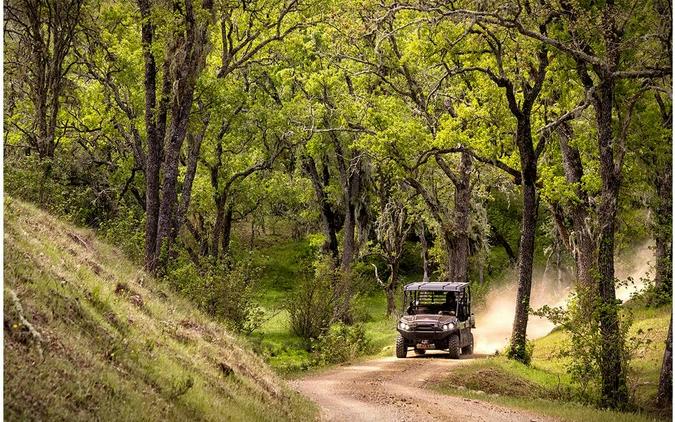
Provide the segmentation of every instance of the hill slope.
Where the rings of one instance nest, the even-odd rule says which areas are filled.
[[[96,240],[92,232],[72,227],[25,203],[5,197],[4,316],[4,415],[9,420],[287,420],[306,420],[314,417],[314,408],[286,387],[257,356],[247,350],[242,341],[227,333],[223,326],[211,320],[134,266],[116,249]]]

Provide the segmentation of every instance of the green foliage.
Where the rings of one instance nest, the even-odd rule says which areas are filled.
[[[532,358],[534,350],[534,343],[531,341],[527,341],[523,347],[513,348],[513,344],[509,344],[504,351],[505,355],[512,359],[525,365],[530,365]]]
[[[224,261],[204,263],[198,268],[191,262],[171,268],[165,278],[170,285],[190,299],[201,309],[210,315],[227,322],[236,332],[249,333],[258,328],[264,317],[263,312],[255,301],[256,287],[255,283],[259,279],[260,269],[252,265],[251,260],[242,259],[234,262]]]
[[[116,245],[125,252],[125,254],[138,264],[141,264],[144,255],[145,215],[139,213],[136,208],[129,207],[119,211],[116,217],[104,221],[99,229],[102,237],[112,244]]]
[[[672,285],[668,284],[658,287],[650,280],[644,280],[644,286],[637,295],[635,295],[631,298],[631,302],[650,308],[657,308],[672,303]]]
[[[627,377],[634,352],[651,341],[642,337],[643,333],[639,331],[629,338],[629,330],[633,320],[630,310],[624,310],[620,312],[618,305],[598,304],[591,307],[590,302],[597,299],[591,293],[579,287],[570,300],[566,308],[545,306],[534,313],[549,319],[570,336],[558,353],[559,358],[565,359],[567,371],[574,383],[578,385],[580,396],[587,402],[595,404],[601,403],[601,396],[600,391],[603,356],[604,339],[601,333],[599,322],[601,318],[606,318],[609,312],[616,312],[619,326],[618,338],[612,340],[619,354],[623,372],[620,376]]]
[[[318,261],[314,276],[305,276],[301,282],[297,285],[294,293],[289,297],[284,305],[290,316],[290,326],[293,333],[302,338],[308,343],[313,339],[319,338],[329,327],[334,315],[335,305],[334,287],[341,277],[339,270],[334,268],[334,262],[326,257]]]
[[[312,359],[315,365],[322,366],[329,364],[335,364],[350,361],[370,351],[370,342],[367,337],[365,329],[363,325],[359,324],[349,326],[343,323],[336,323],[312,342]]]

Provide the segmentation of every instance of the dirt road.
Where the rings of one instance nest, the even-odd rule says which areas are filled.
[[[504,422],[522,421],[529,422],[534,421],[543,422],[551,419],[523,411],[511,409],[481,401],[439,394],[423,387],[427,384],[447,372],[454,366],[466,363],[467,359],[454,360],[446,358],[444,354],[432,352],[425,356],[416,356],[410,351],[408,359],[382,358],[358,364],[336,368],[320,374],[294,381],[291,385],[320,406],[322,420],[331,421],[467,421]]]

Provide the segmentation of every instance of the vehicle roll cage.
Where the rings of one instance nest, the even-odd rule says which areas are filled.
[[[435,313],[443,311],[453,312],[461,322],[469,318],[470,314],[471,293],[469,283],[443,282],[418,282],[409,284],[404,287],[404,308],[408,314],[416,314],[418,309],[422,309],[426,311],[425,313]]]

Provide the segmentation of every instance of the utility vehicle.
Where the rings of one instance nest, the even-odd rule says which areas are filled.
[[[474,340],[471,331],[475,326],[475,320],[471,310],[471,295],[469,283],[447,282],[416,282],[404,286],[404,312],[398,323],[397,329],[399,333],[396,340],[396,358],[405,358],[411,346],[416,354],[421,355],[430,349],[448,350],[450,358],[457,359],[462,354],[469,355],[473,353]]]

